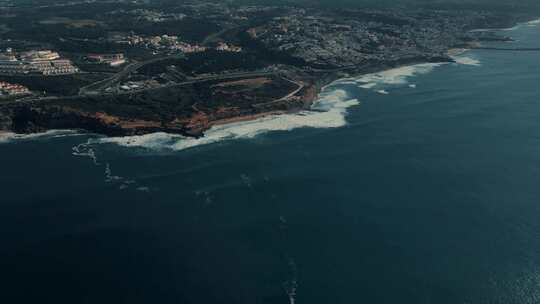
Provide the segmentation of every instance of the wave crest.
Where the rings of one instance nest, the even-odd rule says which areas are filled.
[[[354,83],[359,87],[365,89],[373,89],[373,91],[381,94],[385,94],[389,93],[384,89],[389,86],[399,86],[408,84],[409,78],[432,72],[435,68],[447,63],[425,63],[423,64],[418,64],[391,69],[380,72],[368,74],[355,78],[349,78],[340,81],[347,84]]]
[[[527,22],[527,25],[532,26],[536,26],[540,25],[540,19],[535,19],[537,20],[534,20]]]
[[[456,63],[462,65],[477,66],[481,66],[481,62],[477,59],[473,57],[468,56],[464,54],[460,54],[460,55],[451,56],[451,57],[455,62]]]
[[[40,133],[26,134],[20,134],[8,132],[0,133],[0,144],[4,144],[13,142],[18,141],[26,141],[40,139],[61,138],[59,137],[76,136],[82,134],[75,130],[51,130],[44,132]]]

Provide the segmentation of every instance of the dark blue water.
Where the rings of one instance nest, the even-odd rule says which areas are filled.
[[[1,185],[0,214],[0,303],[283,303],[502,303],[540,303],[540,52],[474,51],[466,55],[481,61],[481,66],[447,65],[407,80],[418,87],[410,89],[406,84],[384,87],[391,94],[385,95],[350,84],[338,86],[363,103],[349,110],[347,127],[318,129],[306,128],[262,134],[252,139],[231,140],[180,151],[168,151],[103,144],[91,145],[98,159],[73,155],[72,148],[95,136],[46,136],[0,144]],[[540,27],[523,27],[508,33],[517,39],[515,46],[540,46]]]

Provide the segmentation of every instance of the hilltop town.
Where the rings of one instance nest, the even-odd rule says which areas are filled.
[[[174,4],[140,1],[74,1],[28,6],[5,0],[0,5],[0,82],[0,129],[18,132],[37,132],[55,128],[77,128],[108,135],[127,135],[163,131],[199,136],[212,125],[268,115],[308,109],[322,86],[339,77],[376,71],[411,63],[453,61],[447,54],[448,49],[474,47],[483,41],[508,40],[490,31],[471,31],[472,29],[509,27],[525,16],[473,10],[394,9],[390,10],[362,9],[321,9],[314,7],[286,6],[244,6],[218,2],[193,1]]]

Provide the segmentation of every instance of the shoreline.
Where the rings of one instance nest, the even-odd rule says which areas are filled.
[[[197,140],[206,137],[206,133],[214,127],[233,125],[236,123],[249,122],[256,122],[259,120],[273,116],[276,117],[289,114],[297,114],[304,111],[314,113],[327,112],[313,109],[313,107],[321,97],[321,94],[329,87],[335,83],[348,78],[356,78],[371,74],[375,74],[406,67],[413,67],[417,65],[431,63],[447,63],[451,61],[439,61],[435,62],[426,60],[416,60],[406,64],[388,66],[384,65],[377,67],[373,66],[361,73],[347,74],[348,75],[329,74],[317,80],[319,82],[312,85],[314,90],[311,94],[306,94],[307,100],[304,101],[304,106],[285,110],[273,110],[245,115],[218,119],[213,121],[209,121],[204,129],[190,129],[154,128],[146,130],[149,132],[119,135],[109,135],[81,128],[67,129],[49,129],[37,132],[18,133],[9,131],[0,131],[0,136],[4,135],[17,137],[18,136],[45,136],[49,133],[58,131],[75,132],[82,134],[89,134],[102,136],[108,138],[120,138],[136,136],[143,136],[160,133],[165,133],[171,135],[178,135]]]
[[[177,134],[192,138],[199,138],[204,137],[206,132],[215,126],[222,126],[242,122],[256,121],[265,117],[299,113],[303,111],[308,111],[318,112],[313,109],[314,104],[321,98],[321,93],[335,82],[343,79],[360,77],[371,74],[381,73],[389,70],[429,63],[441,63],[456,62],[453,57],[458,56],[474,48],[474,44],[479,42],[472,42],[469,46],[450,48],[441,57],[433,57],[423,56],[400,59],[393,61],[347,67],[329,71],[319,76],[315,76],[315,81],[310,85],[312,89],[293,96],[303,100],[302,106],[291,105],[291,108],[284,110],[270,110],[238,116],[233,116],[209,121],[203,126],[192,128],[188,126],[169,125],[163,124],[159,127],[159,121],[154,121],[157,125],[144,128],[126,128],[120,124],[108,124],[104,121],[97,120],[93,122],[80,122],[81,128],[67,128],[73,131],[103,135],[107,137],[118,137],[135,136],[162,132],[170,134]],[[0,131],[0,135],[4,136],[12,134],[17,135],[43,134],[52,131],[67,129],[42,126],[25,132],[9,131],[5,129]],[[517,23],[511,30],[523,25],[540,23],[540,18]],[[507,29],[489,29],[489,31],[503,31]],[[482,31],[485,29],[478,29],[470,31]]]
[[[312,108],[321,97],[321,94],[329,87],[339,81],[351,78],[357,78],[372,74],[384,73],[384,72],[407,67],[413,67],[419,65],[432,63],[437,64],[455,63],[456,62],[452,57],[471,50],[466,48],[454,48],[449,50],[445,53],[446,57],[439,57],[440,60],[431,60],[426,57],[421,60],[417,58],[401,59],[405,63],[401,64],[394,62],[388,62],[374,66],[370,66],[364,69],[359,73],[347,73],[345,74],[329,73],[318,79],[316,83],[312,85],[315,91],[311,94],[306,94],[309,100],[305,100],[303,107],[293,108],[286,110],[276,110],[220,119],[208,122],[207,128],[201,130],[176,133],[176,132],[159,131],[146,133],[141,135],[145,135],[159,133],[176,134],[195,139],[206,137],[206,132],[210,130],[215,126],[225,126],[243,122],[253,122],[268,117],[299,113],[303,111],[317,113],[322,112]],[[460,50],[460,54],[451,55],[447,53],[453,50]],[[138,136],[136,135],[127,135],[123,136],[111,136],[118,138],[129,136]]]
[[[106,134],[82,128],[64,129],[46,129],[35,132],[29,132],[19,133],[11,131],[0,130],[0,136],[41,136],[51,132],[60,131],[69,131],[98,135],[110,138],[118,138],[136,136],[142,136],[151,134],[162,133],[173,135],[179,135],[194,139],[205,138],[206,132],[212,129],[212,127],[232,125],[236,123],[247,122],[254,122],[267,117],[301,113],[303,111],[316,113],[321,112],[312,108],[321,97],[321,93],[323,92],[334,83],[344,79],[361,77],[367,75],[381,73],[392,70],[407,67],[412,67],[420,64],[435,63],[447,63],[452,61],[442,61],[414,60],[405,64],[397,65],[382,65],[377,67],[373,66],[365,70],[361,73],[357,73],[344,75],[332,74],[328,74],[318,80],[313,86],[314,91],[310,94],[306,94],[303,106],[286,110],[273,110],[245,115],[219,119],[208,122],[204,129],[177,129],[162,127],[137,130],[143,132],[136,132],[129,134]]]

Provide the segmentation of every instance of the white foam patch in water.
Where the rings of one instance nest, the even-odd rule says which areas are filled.
[[[409,84],[409,88],[417,88],[417,85],[415,84]]]
[[[72,147],[72,155],[76,156],[87,157],[88,157],[94,161],[92,162],[96,165],[100,165],[94,150],[87,143],[83,143],[76,146]]]
[[[388,91],[384,90],[377,90],[376,92],[383,95],[387,95],[390,93]]]
[[[358,86],[361,87],[359,88],[369,89],[373,88],[378,84],[374,83],[368,83],[366,84]]]
[[[82,157],[86,157],[90,158],[93,162],[95,166],[104,167],[104,182],[109,184],[113,184],[118,186],[118,190],[125,190],[132,187],[132,186],[137,187],[136,190],[141,191],[141,187],[142,188],[148,189],[144,192],[150,192],[151,188],[144,186],[139,185],[137,181],[113,174],[110,163],[106,162],[103,164],[99,161],[95,151],[92,142],[95,140],[91,138],[85,142],[73,147],[72,148],[72,155]]]
[[[61,137],[74,136],[83,135],[74,130],[51,130],[44,132],[40,133],[28,134],[19,134],[8,132],[4,133],[0,133],[0,144],[10,143],[17,141],[25,141],[39,139],[59,138]]]
[[[501,31],[514,31],[520,28],[521,28],[522,24],[520,24],[513,26],[513,27],[501,29]]]
[[[469,31],[470,33],[481,32],[489,32],[497,30],[495,29],[491,29],[487,28],[485,29],[474,29]]]
[[[113,143],[121,146],[130,147],[139,147],[157,150],[170,150],[177,151],[227,140],[236,139],[247,139],[252,138],[260,134],[272,131],[289,131],[298,128],[336,128],[346,125],[347,108],[360,104],[356,99],[350,99],[346,91],[339,89],[332,89],[331,85],[324,89],[319,98],[312,107],[313,111],[304,111],[292,114],[274,115],[261,118],[256,120],[215,126],[205,132],[205,136],[201,138],[190,138],[178,135],[163,133],[156,133],[139,136],[108,138],[101,138],[93,139],[89,142],[93,144],[106,143]]]
[[[452,59],[458,64],[463,65],[476,66],[480,66],[481,64],[482,63],[478,60],[474,58],[463,55],[458,55],[460,56],[452,56]]]
[[[419,64],[401,67],[383,71],[382,72],[367,74],[360,77],[355,80],[358,85],[362,88],[371,89],[376,87],[380,85],[404,85],[408,83],[408,79],[417,75],[426,74],[430,72],[435,68],[442,65],[447,63],[426,63],[424,64]]]
[[[540,19],[535,19],[537,20],[533,20],[526,23],[527,25],[532,26],[536,26],[540,25]]]

